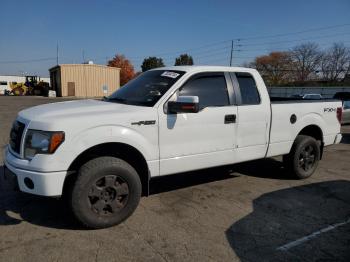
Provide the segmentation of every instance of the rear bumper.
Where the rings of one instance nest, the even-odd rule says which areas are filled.
[[[67,171],[53,172],[38,172],[21,169],[13,166],[5,160],[4,174],[6,181],[12,180],[17,182],[19,190],[25,192],[37,195],[46,196],[61,196],[64,182],[66,175]]]
[[[342,138],[342,134],[340,133],[336,134],[333,134],[325,136],[324,137],[324,146],[329,146],[335,144],[339,144]]]
[[[342,138],[342,136],[339,132],[339,134],[337,134],[334,140],[334,144],[339,144]]]

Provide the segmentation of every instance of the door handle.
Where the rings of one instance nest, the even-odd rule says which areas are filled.
[[[235,114],[231,114],[229,115],[225,115],[224,123],[226,124],[235,123],[236,123],[236,116]]]

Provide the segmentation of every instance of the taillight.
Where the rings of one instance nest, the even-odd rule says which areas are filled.
[[[342,107],[338,107],[337,110],[337,118],[339,122],[340,123],[341,123],[342,117]]]

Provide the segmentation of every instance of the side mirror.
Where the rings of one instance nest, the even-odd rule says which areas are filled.
[[[175,114],[178,113],[195,113],[199,112],[199,100],[198,96],[179,96],[176,101],[169,101],[168,104],[168,112],[171,113]]]

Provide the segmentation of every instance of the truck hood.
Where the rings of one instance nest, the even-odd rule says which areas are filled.
[[[72,123],[76,124],[80,122],[86,126],[89,122],[102,125],[110,123],[117,124],[122,124],[127,121],[129,125],[132,120],[136,119],[140,120],[143,115],[147,116],[153,108],[147,107],[128,105],[111,102],[100,101],[91,99],[87,100],[80,100],[61,102],[41,105],[30,108],[19,112],[19,118],[22,118],[26,122],[31,122],[31,128],[44,130],[45,129],[49,130],[54,128],[63,123],[65,124]]]

